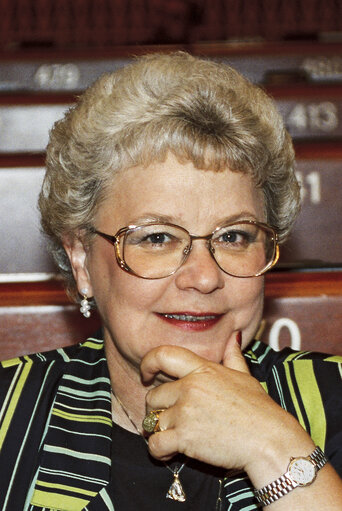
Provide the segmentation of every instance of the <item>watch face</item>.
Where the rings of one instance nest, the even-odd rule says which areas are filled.
[[[309,459],[303,458],[296,458],[290,462],[288,471],[292,479],[297,485],[301,486],[305,486],[313,482],[315,478],[316,474],[316,469],[313,463],[308,460]]]

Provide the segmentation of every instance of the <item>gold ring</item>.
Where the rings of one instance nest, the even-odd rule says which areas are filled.
[[[159,424],[159,414],[165,410],[166,409],[159,409],[157,410],[153,410],[148,413],[143,420],[142,425],[143,429],[148,433],[155,433],[161,431]]]

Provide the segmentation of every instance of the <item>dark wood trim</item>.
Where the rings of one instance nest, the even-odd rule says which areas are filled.
[[[310,55],[316,56],[323,55],[329,55],[342,54],[342,42],[336,42],[332,43],[328,42],[308,41],[298,42],[294,41],[276,42],[261,41],[261,42],[206,42],[190,45],[187,50],[196,55],[214,56],[239,56],[243,57],[256,56],[268,56],[299,55],[305,56]]]
[[[45,153],[4,153],[0,155],[0,173],[2,168],[14,168],[12,169],[27,167],[43,167],[45,164]]]
[[[306,83],[295,84],[287,83],[282,85],[269,85],[265,86],[265,90],[275,99],[285,100],[288,99],[294,99],[298,100],[303,99],[318,99],[319,101],[326,100],[338,99],[342,98],[342,83],[333,84],[327,83],[322,84]]]
[[[315,272],[305,271],[298,272],[294,271],[285,272],[271,272],[266,275],[265,284],[265,298],[295,297],[332,296],[342,296],[342,271],[319,271]],[[45,281],[0,283],[0,306],[27,306],[50,305],[67,305],[71,303],[65,292],[62,281],[56,277]]]
[[[31,282],[18,282],[0,283],[0,306],[19,306],[66,305],[71,303],[67,296],[62,282],[57,277],[50,280]]]
[[[35,49],[12,49],[5,51],[0,51],[0,61],[21,61],[34,60],[43,62],[50,61],[70,62],[72,60],[102,60],[110,58],[127,58],[147,53],[181,51],[187,51],[196,55],[211,56],[253,56],[286,55],[333,55],[342,53],[342,42],[301,41],[271,42],[210,42],[162,45],[119,45],[111,48],[107,47],[69,49],[55,49],[51,48]]]
[[[320,84],[308,83],[303,83],[295,84],[287,83],[282,85],[269,85],[264,87],[267,92],[275,99],[286,100],[295,98],[296,100],[305,99],[317,99],[321,101],[323,98],[331,100],[334,99],[338,100],[342,98],[342,83],[335,84],[325,83]],[[73,93],[62,91],[58,92],[54,91],[50,92],[34,91],[28,92],[17,92],[10,93],[8,92],[0,94],[0,105],[8,106],[31,105],[69,104],[71,105],[75,103],[77,96],[77,92]]]
[[[320,296],[325,295],[330,296],[335,296],[342,295],[342,271],[321,271],[313,272],[309,271],[293,272],[271,272],[266,275],[265,284],[265,298]]]
[[[31,91],[25,93],[21,92],[15,93],[6,93],[0,94],[0,106],[12,106],[53,105],[57,104],[68,105],[68,104],[72,105],[76,102],[77,93],[72,93],[63,91],[59,92],[53,91],[51,92]]]
[[[0,61],[17,61],[21,62],[26,61],[47,62],[61,62],[80,61],[131,58],[149,53],[168,53],[176,51],[192,51],[192,45],[185,44],[145,45],[135,45],[119,45],[111,47],[81,48],[73,49],[75,48],[59,49],[53,48],[17,49],[5,51],[0,51]],[[342,46],[337,45],[335,52]]]
[[[337,160],[342,159],[342,145],[340,141],[336,142],[328,141],[320,141],[318,142],[295,142],[294,145],[297,159],[316,160]]]

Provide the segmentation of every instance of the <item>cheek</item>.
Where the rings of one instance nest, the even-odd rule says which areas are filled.
[[[239,287],[238,291],[236,293],[235,300],[237,307],[245,308],[246,307],[251,307],[253,308],[262,301],[264,288],[264,281],[262,277],[258,277],[254,278],[238,279],[241,281]]]
[[[162,281],[148,281],[130,275],[119,270],[119,278],[116,279],[112,291],[112,299],[116,306],[121,309],[126,309],[128,313],[131,312],[141,313],[142,314],[151,312],[154,308],[154,306],[163,295],[164,293],[164,287]]]
[[[149,311],[153,310],[154,305],[163,294],[164,288],[162,281],[148,281],[131,275],[119,268],[115,261],[110,261],[111,264],[102,265],[102,271],[92,275],[94,294],[100,315],[105,323],[127,322],[127,318],[132,318],[132,322],[138,325],[140,321]]]
[[[94,294],[100,313],[107,308],[110,303],[114,312],[116,308],[126,307],[129,308],[142,309],[146,308],[147,304],[154,301],[159,292],[159,286],[154,284],[157,281],[148,281],[129,274],[121,269],[117,263],[115,257],[112,247],[106,245],[100,249],[95,243],[88,255],[87,262],[87,267]]]
[[[239,292],[236,296],[235,305],[236,320],[237,324],[244,332],[244,345],[251,341],[255,334],[259,326],[262,317],[264,297],[264,281],[263,277],[255,277],[257,278],[245,279],[245,280],[240,287]]]
[[[158,281],[146,281],[130,275],[119,269],[118,278],[115,280],[107,300],[102,299],[98,306],[104,329],[105,341],[107,354],[115,364],[120,361],[137,371],[144,355],[153,347],[161,343],[162,336],[159,325],[152,313],[164,291]]]

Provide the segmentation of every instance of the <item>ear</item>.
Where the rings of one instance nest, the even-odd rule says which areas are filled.
[[[87,266],[87,250],[81,237],[82,236],[68,236],[63,239],[63,245],[66,252],[69,258],[71,265],[73,273],[77,286],[78,290],[81,295],[83,294],[81,290],[88,289],[87,296],[88,298],[93,296],[93,291]]]

